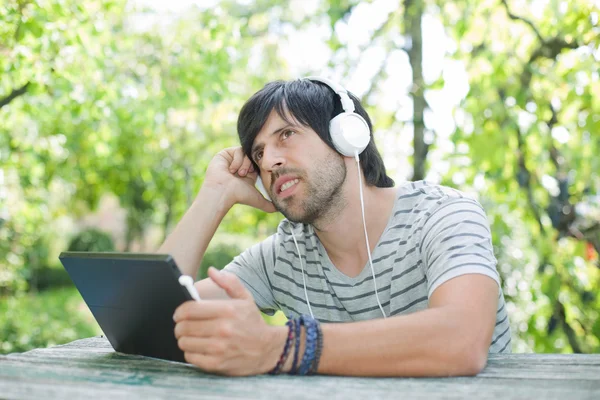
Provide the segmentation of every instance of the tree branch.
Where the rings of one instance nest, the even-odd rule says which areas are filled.
[[[8,104],[16,98],[26,93],[27,89],[30,84],[30,81],[25,84],[17,89],[13,89],[9,95],[1,99],[0,100],[0,109]]]
[[[377,85],[381,79],[384,79],[387,75],[385,72],[385,67],[386,67],[388,63],[389,57],[386,57],[381,64],[378,70],[372,79],[370,88],[368,90],[362,97],[364,101],[368,101],[369,98],[375,90]]]
[[[18,42],[19,33],[20,35],[20,30],[22,23],[23,11],[26,6],[29,3],[26,1],[19,1],[18,4],[18,10],[19,18],[17,22],[17,24],[13,37],[16,43],[17,40]]]
[[[376,29],[371,37],[370,41],[364,46],[360,49],[359,53],[364,54],[367,49],[374,44],[376,40],[380,38],[383,34],[387,32],[391,24],[390,21],[392,21],[394,16],[396,15],[397,11],[391,11],[388,15],[387,19],[380,27]],[[346,76],[350,76],[354,74],[358,67],[358,63],[354,63],[354,68],[348,68],[345,74]],[[376,74],[375,77],[382,74],[383,69],[384,69],[387,62],[388,56]],[[390,48],[389,41],[384,41],[383,45],[389,54]],[[366,94],[371,95],[374,86],[375,78],[371,87]],[[367,95],[363,95],[362,98],[368,98]],[[330,66],[333,67],[334,66],[330,61]]]
[[[517,139],[517,162],[518,170],[516,176],[519,186],[526,190],[528,204],[538,224],[541,234],[545,236],[546,232],[542,222],[540,213],[534,199],[531,184],[531,173],[528,169],[525,162],[526,149],[522,134],[519,126],[506,115],[501,123],[504,125],[509,121],[513,124]],[[506,99],[506,92],[501,88],[498,89],[498,94],[502,102],[505,103]]]
[[[530,26],[540,41],[544,44],[545,40],[541,35],[539,31],[533,23],[529,20],[523,17],[513,14],[510,10],[506,0],[501,0],[501,2],[505,9],[510,19],[514,20],[518,20],[523,22]]]
[[[564,49],[574,49],[579,47],[581,44],[576,41],[570,43],[559,37],[555,37],[548,41],[543,42],[531,55],[524,67],[520,80],[522,86],[528,88],[532,78],[533,77],[532,68],[533,63],[539,58],[555,59]]]
[[[427,106],[424,96],[424,81],[422,68],[423,60],[422,35],[422,18],[424,11],[424,6],[421,1],[409,0],[404,0],[404,11],[405,35],[411,37],[412,41],[411,46],[407,50],[412,71],[412,85],[409,93],[413,101],[413,130],[414,134],[413,143],[414,150],[413,161],[413,172],[412,181],[424,179],[425,173],[426,161],[429,149],[429,145],[425,142],[425,138],[424,112]]]
[[[562,328],[566,335],[569,343],[574,353],[583,353],[582,349],[577,340],[577,335],[573,329],[566,320],[566,314],[564,305],[558,300],[556,305],[557,307],[556,314],[557,314],[562,326]]]
[[[510,11],[507,0],[501,0],[501,3],[504,7],[509,17],[513,20],[518,20],[523,22],[531,28],[541,43],[535,51],[530,56],[521,75],[521,85],[524,87],[528,87],[532,77],[531,65],[539,58],[544,58],[555,59],[557,55],[565,49],[573,49],[579,47],[581,44],[576,40],[572,42],[568,42],[558,35],[548,40],[543,37],[533,22],[523,17],[515,15]]]

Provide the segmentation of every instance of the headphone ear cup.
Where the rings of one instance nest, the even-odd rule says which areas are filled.
[[[255,185],[258,191],[262,194],[265,199],[271,202],[272,202],[272,200],[267,192],[260,176],[258,176],[256,181]]]
[[[330,122],[330,133],[332,141],[337,151],[344,156],[353,157],[357,151],[359,155],[370,143],[370,133],[368,125],[364,119],[359,114],[353,113],[342,113],[334,117]]]

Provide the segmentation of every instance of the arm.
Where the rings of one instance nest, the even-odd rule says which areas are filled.
[[[216,155],[208,166],[204,182],[196,198],[174,230],[160,247],[157,252],[172,255],[182,273],[195,277],[207,247],[221,221],[232,206],[237,203],[249,205],[267,212],[275,211],[273,205],[264,199],[254,186],[257,176],[253,170],[250,160],[244,156],[241,147],[236,147],[223,150]],[[209,280],[204,280],[195,284],[201,295],[206,298],[221,297],[225,294]]]
[[[480,372],[485,366],[494,328],[498,297],[498,284],[492,279],[484,275],[470,274],[452,279],[439,286],[430,298],[429,308],[420,312],[383,319],[343,324],[326,324],[322,325],[324,345],[318,372],[324,374],[370,376],[441,376],[474,375]]]
[[[429,376],[474,375],[485,366],[495,324],[499,290],[489,228],[483,211],[477,203],[466,199],[448,200],[432,214],[423,229],[423,257],[429,288],[429,308],[423,311],[382,319],[350,323],[322,325],[324,347],[318,372],[324,374],[370,376]],[[176,335],[188,361],[208,371],[234,375],[247,375],[263,373],[273,368],[283,348],[287,333],[287,327],[270,327],[256,317],[258,311],[250,295],[234,274],[212,272],[211,278],[239,304],[234,307],[231,301],[198,304],[186,301],[176,312]],[[291,357],[284,370],[290,370]]]
[[[225,192],[217,187],[202,187],[194,201],[174,230],[167,238],[158,250],[159,253],[170,254],[175,260],[182,273],[194,277],[196,276],[204,253],[217,228],[230,208],[226,203]]]
[[[429,309],[411,314],[381,319],[349,323],[322,325],[324,347],[318,370],[319,374],[367,376],[450,376],[475,375],[484,368],[495,324],[495,317],[499,286],[493,279],[484,275],[470,274],[454,278],[440,285],[431,296]],[[187,361],[206,371],[228,375],[250,375],[266,373],[276,365],[287,337],[287,327],[269,326],[262,320],[251,295],[235,275],[210,269],[209,273],[214,283],[228,294],[230,300],[208,300],[201,303],[189,301],[178,307],[174,316],[176,322],[175,335]],[[284,368],[286,372],[291,369],[292,357],[289,357]],[[300,355],[304,350],[304,333],[302,333]]]
[[[323,325],[324,347],[319,372],[330,374],[413,376],[473,375],[479,372],[485,365],[495,326],[499,289],[498,277],[488,221],[482,208],[475,200],[462,197],[444,197],[430,212],[421,232],[421,252],[429,293],[429,308],[419,312],[386,319],[340,325]]]
[[[175,260],[182,273],[193,277],[197,276],[199,267],[207,247],[217,228],[230,208],[225,205],[224,192],[217,187],[202,187],[193,203],[175,229],[160,247],[158,253],[171,254]],[[228,299],[227,294],[210,279],[206,278],[194,284],[202,299]]]

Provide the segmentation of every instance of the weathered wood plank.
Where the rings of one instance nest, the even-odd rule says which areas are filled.
[[[387,398],[400,395],[404,397],[420,399],[462,399],[467,398],[488,399],[519,399],[537,397],[541,399],[600,399],[600,355],[554,355],[546,354],[490,356],[487,368],[476,377],[444,378],[393,378],[382,379],[315,376],[311,377],[265,376],[242,378],[231,378],[205,374],[194,367],[186,364],[116,353],[105,338],[90,338],[51,348],[0,357],[0,398],[87,398],[100,395],[112,400],[137,398],[152,399],[198,399],[275,398]]]

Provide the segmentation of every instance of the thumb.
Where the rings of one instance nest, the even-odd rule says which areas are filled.
[[[220,271],[213,267],[208,268],[208,274],[211,279],[221,288],[225,290],[228,295],[233,299],[238,299],[247,300],[249,299],[254,300],[251,294],[241,282],[237,276],[231,273],[223,271]]]

